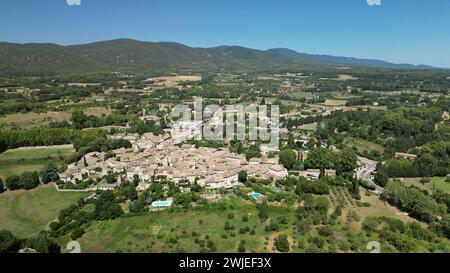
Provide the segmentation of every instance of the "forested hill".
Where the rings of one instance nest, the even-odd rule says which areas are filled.
[[[223,46],[211,48],[194,48],[182,44],[166,42],[156,43],[122,39],[87,44],[68,46],[62,46],[54,44],[22,44],[0,43],[0,74],[6,75],[29,74],[41,75],[46,74],[76,73],[85,72],[96,72],[170,70],[188,69],[196,71],[225,70],[260,70],[293,68],[313,66],[318,67],[347,67],[364,66],[378,68],[403,69],[432,69],[427,66],[417,66],[406,64],[394,64],[382,61],[320,55],[314,55],[302,53],[287,49],[273,49],[265,51],[235,46]]]

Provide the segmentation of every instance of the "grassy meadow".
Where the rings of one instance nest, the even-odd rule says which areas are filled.
[[[46,227],[50,222],[56,218],[60,210],[66,208],[75,203],[81,198],[87,197],[90,193],[59,192],[51,185],[45,185],[29,191],[22,190],[0,193],[0,229],[6,229],[10,231],[15,235],[21,237],[30,237]]]
[[[149,213],[143,215],[127,217],[105,222],[96,222],[86,229],[87,233],[79,240],[84,252],[144,252],[148,253],[175,252],[201,252],[203,248],[194,240],[205,241],[212,240],[218,252],[236,253],[241,240],[246,240],[246,251],[271,252],[271,237],[275,235],[264,231],[266,224],[260,223],[255,205],[244,202],[233,196],[226,201],[227,209],[223,210],[215,208],[201,208],[184,211],[173,211],[169,210]],[[289,223],[293,222],[295,210],[283,207],[270,207],[268,212],[272,219],[285,214],[289,219]],[[292,225],[286,225],[279,232],[287,234],[292,238]],[[227,221],[236,228],[231,231],[225,231],[224,226]],[[255,232],[248,232],[240,234],[239,229],[247,227]],[[249,217],[246,223],[242,219],[245,214]],[[233,214],[233,218],[229,218],[229,214]]]
[[[421,178],[402,178],[401,181],[406,185],[412,185],[420,188],[423,189],[429,190],[430,192],[436,190],[441,190],[447,193],[450,193],[450,182],[445,182],[446,178],[444,177],[432,177],[434,178],[430,178],[430,182],[428,183],[421,183]]]
[[[56,162],[58,164],[62,163],[64,159],[71,155],[75,151],[71,145],[63,145],[65,146],[43,147],[24,148],[12,149],[0,154],[0,178],[5,179],[10,176],[19,175],[25,172],[34,171],[39,171],[47,162],[52,161]]]

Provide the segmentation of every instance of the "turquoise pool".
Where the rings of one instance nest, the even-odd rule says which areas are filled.
[[[152,202],[152,206],[155,207],[169,207],[173,204],[172,203],[171,201],[154,201],[156,202]]]
[[[259,193],[253,193],[250,195],[253,199],[258,200],[265,197],[265,196]]]

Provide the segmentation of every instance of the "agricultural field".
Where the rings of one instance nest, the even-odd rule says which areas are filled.
[[[52,161],[60,165],[69,156],[74,153],[73,145],[62,145],[64,146],[40,147],[27,147],[9,150],[0,154],[0,178],[5,179],[10,176],[19,175],[25,172],[38,171],[48,162]]]
[[[31,237],[46,227],[50,222],[56,218],[60,210],[74,204],[81,198],[85,198],[90,193],[70,192],[57,192],[53,185],[45,185],[29,191],[22,190],[5,192],[0,195],[0,230],[5,229],[10,230],[14,235],[22,237]]]
[[[327,99],[323,104],[323,105],[331,107],[344,106],[346,105],[347,101],[345,100],[328,99]]]
[[[39,113],[35,112],[18,113],[6,115],[0,118],[0,125],[5,128],[12,128],[14,127],[27,129],[37,127],[48,126],[52,122],[66,122],[70,123],[71,119],[72,110],[71,110],[57,112],[53,111]],[[90,107],[83,110],[86,115],[100,117],[104,115],[108,115],[112,113],[111,109],[104,107]],[[81,109],[82,103],[79,108]]]
[[[50,112],[44,113],[28,112],[26,113],[17,113],[8,115],[0,118],[0,125],[7,127],[12,127],[29,128],[48,125],[51,121],[56,122],[65,122],[63,121],[69,122],[70,118],[70,114],[66,112]]]

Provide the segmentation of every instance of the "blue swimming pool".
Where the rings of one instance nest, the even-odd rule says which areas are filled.
[[[250,195],[253,199],[258,200],[264,197],[265,197],[265,196],[259,193],[253,193]]]
[[[155,207],[169,207],[173,204],[172,203],[171,201],[154,201],[156,202],[152,202],[152,206]]]

